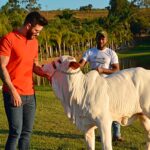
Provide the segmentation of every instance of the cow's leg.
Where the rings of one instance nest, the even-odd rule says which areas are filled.
[[[150,119],[146,116],[141,114],[140,116],[140,120],[144,126],[146,130],[148,135],[147,138],[148,138],[147,145],[147,150],[150,150]]]
[[[85,139],[87,147],[88,150],[95,150],[95,131],[96,127],[95,126],[90,128],[85,132]]]
[[[102,137],[102,140],[103,150],[112,150],[112,138],[111,131],[112,121],[110,117],[108,115],[106,118],[106,116],[97,120],[99,121],[98,125],[99,124],[98,126],[100,133]]]

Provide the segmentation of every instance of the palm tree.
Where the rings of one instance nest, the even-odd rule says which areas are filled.
[[[69,41],[70,35],[70,31],[69,30],[62,33],[62,44],[63,50],[63,54],[66,54],[67,44]]]

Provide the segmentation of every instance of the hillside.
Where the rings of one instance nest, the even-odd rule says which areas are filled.
[[[75,18],[83,20],[81,19],[93,19],[101,17],[106,17],[108,15],[108,11],[105,9],[96,9],[98,10],[85,11],[73,10],[69,10],[73,12]],[[53,19],[59,15],[63,13],[61,12],[64,10],[54,10],[52,11],[42,11],[41,13],[49,20]],[[144,8],[140,9],[137,13],[137,15],[143,16],[150,19],[150,8]]]
[[[82,20],[83,19],[93,19],[101,17],[106,17],[108,15],[108,11],[103,9],[99,10],[86,11],[72,10],[71,10],[74,15],[74,17]],[[63,13],[62,12],[61,10],[57,10],[53,11],[42,11],[41,14],[42,14],[49,20],[53,19],[59,15]]]

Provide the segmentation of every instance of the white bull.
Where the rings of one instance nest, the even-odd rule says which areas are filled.
[[[112,150],[112,146],[111,127],[113,121],[117,121],[122,125],[129,125],[135,119],[139,118],[143,124],[147,132],[148,141],[147,142],[147,150],[150,150],[150,93],[149,89],[150,85],[150,71],[142,68],[132,68],[123,70],[111,75],[106,78],[101,77],[97,71],[91,71],[84,75],[80,69],[79,65],[73,57],[67,56],[63,56],[57,61],[44,65],[43,70],[49,73],[52,79],[51,81],[52,87],[56,95],[60,100],[63,106],[68,117],[72,119],[76,126],[85,133],[85,139],[89,150],[95,150],[95,128],[98,127],[101,135],[102,139],[103,150]]]

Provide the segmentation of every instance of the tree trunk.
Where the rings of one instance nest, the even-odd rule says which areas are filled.
[[[49,57],[53,57],[52,48],[53,47],[49,46]]]
[[[56,58],[58,55],[58,50],[56,46],[55,52]]]
[[[65,55],[65,51],[66,45],[65,47],[65,42],[63,42],[63,55]]]
[[[59,55],[60,57],[62,53],[61,50],[61,45],[59,43],[58,46]]]
[[[39,50],[40,54],[39,52],[40,56],[40,61],[44,60],[41,58],[43,57],[42,52],[41,46],[39,46]]]
[[[45,46],[46,50],[46,60],[48,60],[49,54],[47,40],[45,44],[46,48]]]

